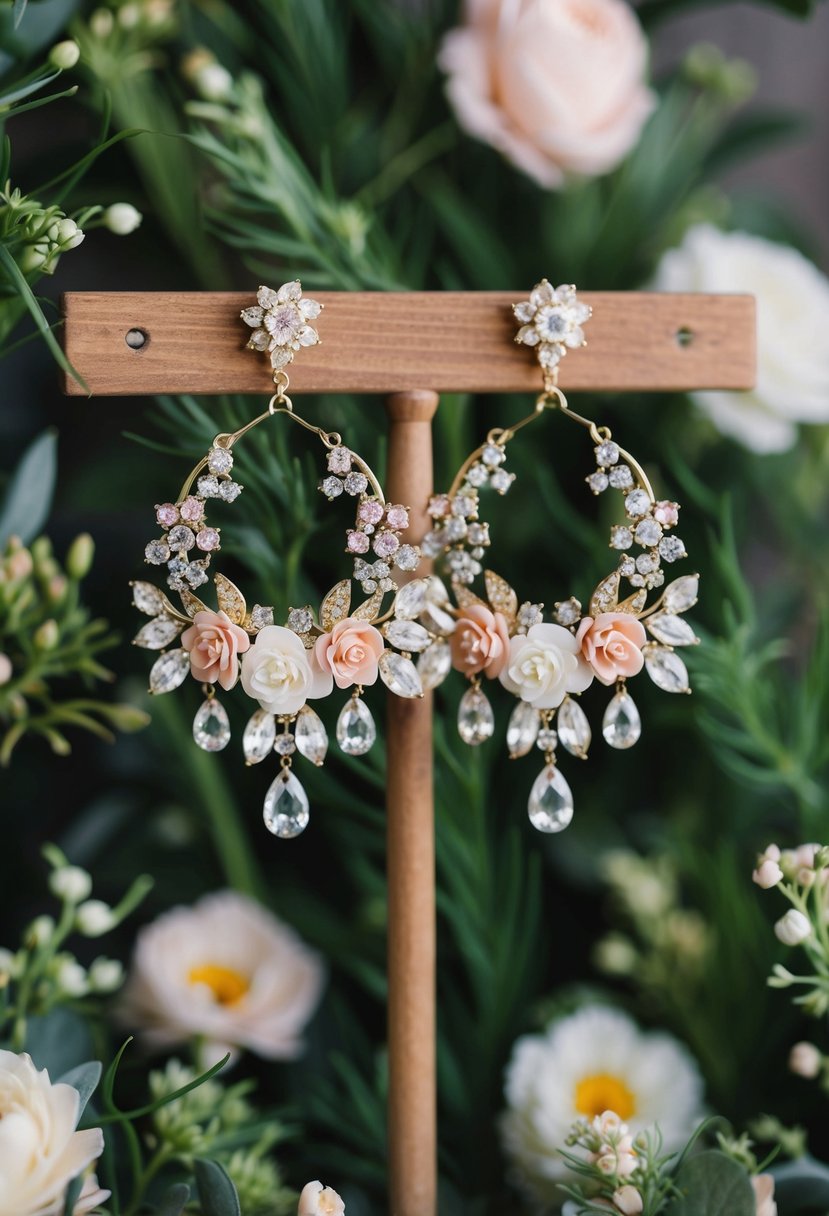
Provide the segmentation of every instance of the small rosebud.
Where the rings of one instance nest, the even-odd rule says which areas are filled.
[[[807,1041],[797,1042],[792,1048],[789,1057],[789,1067],[792,1072],[799,1076],[809,1079],[815,1079],[821,1072],[823,1057],[818,1048],[813,1044]]]
[[[88,975],[90,987],[97,992],[112,992],[122,984],[124,976],[124,968],[120,961],[103,957],[99,957],[91,964]]]
[[[9,579],[13,581],[19,581],[27,577],[32,573],[33,567],[32,556],[28,549],[20,548],[9,554],[4,563],[4,569]]]
[[[130,234],[140,226],[143,218],[142,214],[131,204],[122,202],[113,204],[105,210],[102,217],[104,226],[115,235],[121,236]]]
[[[0,686],[7,684],[12,679],[13,669],[10,658],[4,653],[0,652]]]
[[[45,945],[50,941],[55,929],[55,921],[49,916],[43,915],[38,917],[33,921],[25,935],[25,942],[31,947],[36,947]]]
[[[92,564],[95,550],[94,541],[88,533],[80,533],[70,545],[66,560],[66,568],[70,576],[76,580],[82,580],[88,573]]]
[[[109,932],[115,925],[115,918],[111,907],[102,900],[87,900],[79,906],[76,912],[76,928],[83,935],[89,937],[97,937]]]
[[[752,881],[763,889],[769,889],[778,885],[784,877],[783,871],[777,861],[768,858],[758,860],[758,864],[752,874]]]
[[[56,983],[63,993],[71,997],[79,997],[85,995],[88,990],[87,972],[72,956],[63,956],[58,959],[55,975]]]
[[[43,622],[35,632],[33,640],[36,647],[41,650],[51,650],[56,646],[59,639],[59,629],[56,621],[50,618]]]
[[[90,875],[80,867],[74,866],[64,866],[53,871],[49,880],[49,887],[53,894],[64,901],[74,903],[80,903],[86,899],[92,890],[92,881]]]
[[[53,603],[57,603],[62,600],[66,592],[68,584],[66,579],[60,574],[52,576],[48,581],[47,590],[49,598]]]
[[[80,57],[80,49],[77,43],[70,39],[56,44],[49,53],[49,64],[60,70],[70,70],[76,65]]]
[[[790,909],[782,918],[775,923],[774,931],[779,941],[788,946],[796,946],[802,944],[811,936],[812,928],[809,920],[803,913],[795,909]]]
[[[636,1216],[643,1212],[643,1201],[641,1193],[631,1185],[625,1185],[613,1192],[613,1203],[617,1210],[625,1216]]]

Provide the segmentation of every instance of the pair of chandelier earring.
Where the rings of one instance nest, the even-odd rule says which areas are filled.
[[[668,693],[689,692],[688,672],[676,649],[699,641],[682,615],[697,602],[698,575],[683,575],[666,585],[663,567],[687,555],[676,532],[679,504],[657,499],[642,467],[614,441],[609,430],[572,411],[556,382],[558,365],[568,350],[585,345],[583,326],[592,314],[570,285],[555,289],[544,279],[513,310],[519,326],[515,341],[535,349],[544,383],[531,414],[509,428],[493,429],[462,466],[448,491],[429,500],[430,530],[418,545],[404,540],[410,510],[387,500],[373,471],[339,436],[303,420],[293,409],[285,370],[300,349],[320,342],[314,323],[323,306],[303,296],[299,281],[259,290],[256,304],[242,311],[250,349],[269,353],[276,390],[264,413],[233,433],[218,434],[173,501],[155,506],[162,535],[146,545],[145,562],[167,569],[166,585],[180,596],[181,610],[150,581],[133,582],[133,604],[149,618],[133,641],[159,653],[150,673],[150,692],[169,693],[193,676],[205,693],[192,725],[195,744],[209,752],[225,749],[231,738],[229,718],[217,692],[240,686],[257,707],[244,728],[241,747],[248,766],[276,756],[279,768],[264,798],[264,822],[273,835],[287,839],[302,833],[309,820],[309,799],[292,766],[297,754],[319,767],[328,751],[327,729],[311,704],[337,688],[347,694],[335,727],[338,745],[348,756],[364,755],[376,740],[376,726],[362,693],[379,679],[394,695],[413,699],[440,685],[454,667],[469,680],[458,711],[459,736],[470,746],[483,743],[494,735],[494,714],[482,682],[498,681],[517,698],[505,735],[511,759],[540,749],[545,763],[531,787],[527,811],[535,828],[556,833],[570,824],[573,795],[555,760],[557,747],[586,760],[593,732],[578,698],[594,680],[614,689],[603,715],[602,734],[609,746],[623,750],[638,742],[642,724],[626,682],[644,668],[657,686]],[[213,574],[218,610],[208,607],[196,594],[221,543],[220,529],[207,522],[214,503],[234,503],[244,488],[233,478],[235,444],[253,427],[282,414],[316,435],[328,453],[319,489],[329,501],[349,496],[355,502],[355,524],[346,533],[346,552],[354,559],[353,576],[337,582],[323,598],[317,615],[310,605],[290,609],[284,625],[275,624],[272,607],[248,604],[240,589],[221,573]],[[623,496],[625,521],[611,526],[610,548],[619,553],[618,565],[592,590],[586,612],[575,596],[554,603],[552,620],[544,622],[543,603],[522,602],[507,581],[481,563],[491,542],[488,524],[480,515],[482,492],[491,489],[503,497],[516,478],[506,467],[507,447],[516,434],[552,408],[589,430],[597,467],[585,479],[594,496],[614,488]],[[411,579],[423,558],[434,559],[450,587],[437,574]],[[364,598],[353,606],[351,581],[360,585]],[[471,589],[482,574],[483,596]]]

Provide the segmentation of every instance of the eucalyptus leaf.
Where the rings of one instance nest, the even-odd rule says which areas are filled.
[[[83,1188],[84,1182],[84,1178],[82,1174],[71,1180],[67,1188],[63,1212],[63,1216],[73,1216],[76,1204]]]
[[[169,1189],[157,1210],[156,1216],[181,1216],[191,1194],[190,1187],[185,1184],[176,1184]]]
[[[25,1049],[39,1069],[47,1069],[51,1078],[62,1076],[88,1059],[92,1053],[92,1043],[88,1027],[78,1015],[65,1008],[58,1008],[45,1015],[30,1017],[27,1022]]]
[[[791,1216],[799,1216],[800,1212],[829,1211],[829,1166],[811,1157],[804,1157],[786,1163],[771,1170],[775,1180],[775,1197],[781,1210]]]
[[[14,25],[15,29],[18,28],[22,20],[26,10],[28,0],[13,0],[12,12]]]
[[[688,1158],[677,1172],[675,1182],[682,1196],[673,1202],[667,1210],[669,1216],[755,1216],[756,1206],[754,1193],[747,1170],[718,1150],[709,1150]]]
[[[90,1098],[99,1084],[102,1073],[102,1064],[98,1061],[91,1061],[74,1067],[59,1078],[60,1082],[71,1086],[77,1090],[80,1098],[78,1117],[82,1115]]]
[[[200,1159],[195,1162],[195,1174],[203,1216],[241,1216],[241,1209],[236,1189],[226,1170],[217,1162],[205,1159]]]
[[[9,484],[0,513],[0,548],[4,545],[9,536],[19,536],[24,543],[28,543],[38,535],[47,519],[51,508],[55,485],[57,464],[57,432],[48,430],[35,439],[23,456]]]

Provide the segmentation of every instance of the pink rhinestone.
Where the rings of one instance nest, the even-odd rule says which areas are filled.
[[[357,553],[364,553],[368,551],[369,547],[369,538],[364,533],[354,530],[349,530],[347,534],[347,547],[350,552]]]
[[[400,505],[390,505],[386,511],[386,520],[389,527],[397,531],[407,528],[409,524],[409,515],[407,509]]]
[[[397,537],[392,532],[384,531],[376,535],[373,542],[373,547],[374,551],[378,556],[385,557],[390,556],[396,552],[400,543]]]
[[[349,449],[340,445],[330,450],[328,455],[327,462],[329,471],[342,474],[349,472],[352,464],[352,455]]]
[[[191,522],[196,522],[200,521],[204,513],[204,505],[195,496],[189,496],[179,505],[179,511],[182,519]]]
[[[450,512],[451,506],[448,495],[437,495],[430,498],[428,509],[429,515],[435,518],[447,516]]]
[[[196,543],[199,549],[206,552],[217,549],[220,542],[220,536],[218,530],[211,528],[204,528],[198,532],[196,539]]]
[[[358,511],[358,518],[362,521],[369,524],[375,524],[379,522],[383,515],[383,508],[381,504],[375,500],[368,500],[360,504]]]
[[[663,500],[655,504],[653,514],[655,519],[664,527],[672,527],[676,525],[678,521],[679,505],[668,500]]]
[[[176,506],[170,502],[156,506],[156,514],[157,522],[167,529],[179,522],[179,512]]]

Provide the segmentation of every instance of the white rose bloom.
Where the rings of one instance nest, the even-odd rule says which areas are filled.
[[[246,1048],[268,1059],[291,1059],[303,1052],[302,1032],[319,1002],[325,975],[320,960],[291,929],[254,901],[229,890],[202,898],[191,907],[176,907],[139,932],[121,1008],[121,1021],[129,1028],[137,1027],[151,1046],[164,1048],[201,1036],[214,1048],[212,1055],[217,1058],[231,1046]]]
[[[345,1209],[345,1204],[339,1194],[330,1187],[324,1187],[320,1181],[313,1181],[306,1184],[302,1191],[299,1200],[297,1216],[343,1216]]]
[[[542,1202],[561,1198],[556,1184],[569,1173],[560,1151],[574,1121],[582,1117],[594,1117],[613,1110],[635,1135],[642,1129],[658,1123],[668,1152],[683,1145],[702,1116],[702,1080],[692,1057],[680,1043],[665,1033],[643,1033],[626,1014],[606,1007],[590,1006],[550,1024],[544,1034],[523,1037],[516,1042],[506,1074],[507,1110],[500,1123],[503,1143],[518,1180],[528,1194]]]
[[[692,394],[693,399],[719,431],[760,454],[790,449],[797,440],[797,423],[824,423],[829,421],[829,347],[824,339],[829,322],[829,280],[808,260],[794,249],[742,232],[726,233],[703,223],[690,229],[679,247],[664,254],[652,286],[658,291],[723,293],[744,291],[757,297],[757,384],[750,392],[707,391]]]
[[[63,1216],[67,1185],[101,1156],[104,1145],[103,1133],[99,1128],[76,1131],[80,1102],[78,1092],[70,1085],[50,1082],[47,1070],[38,1071],[29,1056],[0,1050],[0,1216]],[[108,1197],[109,1192],[99,1190],[94,1176],[90,1176],[74,1209],[75,1216],[91,1211]]]
[[[272,625],[259,630],[253,645],[242,656],[241,683],[248,696],[258,701],[262,709],[278,715],[288,715],[298,712],[308,699],[320,698],[329,694],[333,687],[333,676],[319,667],[315,660],[313,651],[307,651],[298,635],[286,627]]]
[[[538,624],[531,627],[526,635],[519,635],[511,638],[509,657],[498,678],[507,689],[538,709],[550,709],[559,706],[567,694],[583,692],[592,683],[593,671],[581,655],[579,646],[573,634],[562,626],[554,624]]]

